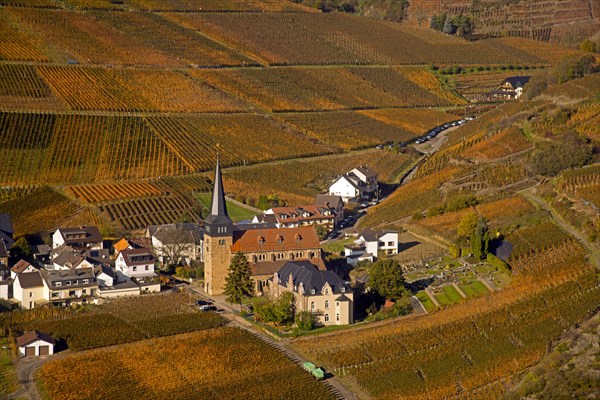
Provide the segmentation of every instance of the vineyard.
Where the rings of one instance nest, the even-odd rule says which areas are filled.
[[[586,263],[582,249],[577,244],[569,243],[519,261],[520,274],[511,287],[491,296],[471,300],[446,310],[436,312],[424,318],[415,317],[393,324],[325,336],[316,341],[309,339],[297,339],[293,345],[305,355],[340,375],[347,375],[375,399],[413,399],[450,397],[463,398],[495,398],[505,390],[504,385],[515,381],[526,368],[537,362],[545,352],[548,342],[556,338],[563,332],[588,317],[596,310],[600,293],[600,286],[594,269]]]
[[[17,237],[27,234],[44,233],[58,227],[62,221],[70,217],[79,210],[79,206],[72,202],[68,198],[48,187],[44,186],[33,190],[22,196],[0,203],[0,213],[6,213],[11,215],[14,227],[14,232]]]
[[[334,399],[333,395],[299,366],[287,359],[282,353],[250,334],[238,328],[225,327],[159,339],[143,341],[110,349],[100,349],[50,361],[39,371],[42,384],[50,399],[106,399],[121,398],[172,399],[175,392],[178,399],[297,399],[301,398],[322,399]],[[94,371],[94,379],[103,382],[110,381],[111,385],[89,385],[85,374],[72,374],[78,371]],[[158,380],[155,371],[160,371]]]
[[[414,160],[414,155],[406,155],[384,150],[369,150],[360,152],[328,156],[312,159],[296,160],[261,166],[259,165],[247,168],[225,171],[223,177],[225,186],[229,195],[236,198],[241,197],[257,200],[260,195],[274,195],[289,204],[301,204],[313,201],[316,194],[328,186],[335,177],[353,169],[358,165],[367,165],[379,172],[379,181],[385,183],[392,183]]]
[[[380,224],[389,223],[412,215],[439,203],[444,199],[439,189],[441,185],[462,171],[460,167],[449,167],[427,177],[427,179],[423,179],[413,180],[402,186],[392,193],[385,202],[372,208],[361,223],[367,226],[376,226]]]
[[[343,67],[281,67],[271,68],[226,69],[216,71],[196,70],[193,74],[227,92],[232,93],[269,110],[279,112],[378,108],[387,107],[435,107],[462,104],[460,100],[447,93],[440,88],[432,88],[415,83],[404,76],[404,69],[395,69],[387,67],[357,67],[353,68]],[[429,74],[424,69],[420,73]],[[429,79],[436,78],[430,75]],[[430,82],[421,82],[428,85]]]
[[[527,149],[532,147],[532,143],[527,140],[519,128],[512,127],[495,134],[489,139],[474,145],[461,153],[462,156],[468,158],[472,157],[481,160],[493,160],[503,158]]]
[[[294,113],[278,114],[276,117],[295,127],[300,131],[322,143],[350,150],[371,147],[390,141],[400,142],[410,139],[415,136],[415,132],[410,132],[400,127],[396,127],[356,111],[341,111],[337,112]],[[398,108],[389,111],[401,112]]]
[[[416,136],[421,135],[429,129],[442,125],[447,122],[458,120],[460,117],[449,112],[444,112],[433,109],[411,108],[397,108],[395,109],[388,109],[366,110],[357,112],[380,122],[397,127],[400,129],[407,131]]]
[[[183,25],[198,30],[237,49],[244,49],[248,54],[270,65],[343,64],[453,64],[487,65],[492,64],[535,65],[547,64],[547,61],[527,51],[522,43],[516,43],[514,47],[499,40],[493,40],[471,43],[424,28],[376,21],[340,13],[311,14],[307,13],[265,13],[261,14],[231,13],[220,15],[211,13],[195,14],[177,13],[168,16]]]
[[[222,318],[214,313],[199,313],[191,303],[192,299],[185,294],[164,293],[156,295],[148,295],[115,301],[84,312],[76,312],[71,309],[42,308],[4,313],[0,320],[1,328],[5,334],[9,332],[13,333],[36,329],[52,335],[55,339],[64,339],[71,350],[82,350],[132,342],[144,339],[214,328],[224,325]]]

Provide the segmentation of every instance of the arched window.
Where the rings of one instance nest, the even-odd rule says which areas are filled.
[[[325,301],[325,309],[328,309],[329,307],[329,301],[327,301],[329,300]]]
[[[315,309],[315,303],[313,302],[311,302],[311,311],[314,311]]]
[[[336,315],[336,321],[339,322],[340,320],[340,315],[338,312]]]
[[[327,314],[325,314],[324,318],[325,322],[329,322],[329,315]]]

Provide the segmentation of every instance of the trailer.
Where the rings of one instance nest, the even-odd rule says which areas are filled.
[[[313,363],[309,362],[304,362],[303,364],[303,368],[312,374],[317,380],[323,380],[325,375],[324,372],[321,368],[315,366]]]

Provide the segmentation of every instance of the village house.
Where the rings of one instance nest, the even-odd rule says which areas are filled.
[[[92,267],[81,268],[62,270],[41,270],[40,272],[43,279],[43,295],[45,300],[56,306],[67,306],[91,302],[96,295],[98,287],[95,276],[94,271]]]
[[[48,335],[35,330],[33,331],[28,331],[16,338],[17,346],[18,344],[19,354],[21,357],[54,355],[54,347],[56,343],[55,339]]]
[[[366,166],[360,166],[336,179],[329,187],[328,191],[329,195],[340,196],[344,202],[359,202],[367,199],[373,196],[376,196],[378,188],[378,174],[374,171]]]
[[[56,230],[52,236],[52,248],[55,249],[62,245],[67,245],[78,251],[84,251],[90,249],[98,250],[103,248],[103,239],[97,227],[93,226],[83,226],[79,228],[60,228]]]
[[[158,276],[155,272],[155,265],[156,261],[152,252],[150,249],[141,248],[137,249],[126,249],[120,252],[115,261],[115,266],[116,272],[129,278],[141,287],[142,291],[153,292],[160,292],[160,283]]]
[[[122,274],[120,274],[114,269],[109,266],[97,266],[94,271],[96,276],[96,281],[98,285],[97,295],[106,299],[111,298],[135,296],[140,295],[140,287],[128,277]]]
[[[339,224],[344,218],[344,204],[343,200],[341,196],[325,194],[317,194],[315,198],[315,205],[321,205],[323,204],[330,209],[334,213],[335,217],[335,226],[339,225]]]
[[[380,230],[364,229],[361,233],[355,243],[364,246],[366,252],[377,257],[380,254],[390,255],[398,253],[399,244],[398,233],[397,231],[387,230]]]
[[[336,223],[336,216],[332,209],[323,204],[321,205],[306,205],[295,207],[275,207],[265,211],[264,214],[255,216],[252,222],[257,223],[263,222],[272,223],[278,228],[294,228],[302,226],[308,226],[315,225],[322,226],[329,231],[333,229]]]
[[[32,272],[24,272],[16,274],[13,283],[13,298],[20,303],[21,308],[26,309],[32,309],[38,306],[43,305],[48,303],[44,291],[45,286],[40,271],[36,269]]]
[[[509,77],[504,80],[497,89],[491,92],[487,95],[485,99],[490,100],[514,100],[518,99],[522,96],[524,88],[531,76],[512,76],[514,77]]]
[[[344,255],[348,264],[352,266],[357,266],[359,262],[366,261],[373,262],[376,256],[372,253],[368,253],[364,244],[355,244],[350,244],[344,245]]]
[[[294,295],[296,312],[309,311],[315,316],[319,325],[344,325],[353,323],[353,294],[351,290],[341,278],[332,271],[323,271],[307,261],[287,261],[278,271],[274,273],[270,283],[270,294],[276,298],[286,291],[290,292]]]
[[[158,260],[162,264],[169,263],[173,264],[184,263],[189,265],[191,261],[204,261],[203,246],[204,234],[202,229],[197,225],[190,223],[183,223],[179,224],[153,225],[149,226],[146,230],[146,236],[151,239],[151,244]]]

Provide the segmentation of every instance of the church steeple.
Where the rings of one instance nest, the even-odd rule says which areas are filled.
[[[226,204],[221,173],[219,157],[217,153],[217,158],[215,174],[214,184],[210,208],[210,213],[204,221],[205,231],[209,236],[228,236],[232,234],[233,227],[233,223],[228,214]]]

